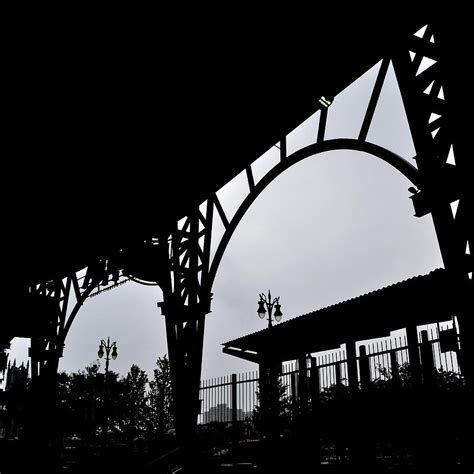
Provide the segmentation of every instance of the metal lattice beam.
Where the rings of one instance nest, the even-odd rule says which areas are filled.
[[[472,321],[472,258],[467,252],[470,237],[467,216],[472,214],[472,204],[461,192],[462,187],[461,176],[453,150],[452,126],[453,121],[452,110],[448,106],[449,97],[444,93],[441,73],[442,59],[436,45],[436,30],[431,25],[427,25],[421,37],[413,35],[407,39],[407,44],[395,54],[393,60],[417,154],[415,158],[420,174],[419,192],[414,195],[413,199],[416,215],[421,216],[431,213],[445,267],[457,285],[458,291],[453,297],[459,302],[458,319],[461,331],[463,371],[469,383],[472,384],[474,355],[472,347],[473,326]]]

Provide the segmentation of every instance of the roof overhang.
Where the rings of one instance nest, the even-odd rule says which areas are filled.
[[[334,349],[347,342],[364,340],[389,336],[391,331],[411,326],[417,326],[450,319],[456,312],[457,302],[462,300],[458,294],[458,290],[452,284],[445,269],[438,269],[426,275],[415,277],[360,296],[275,325],[270,328],[224,343],[223,352],[256,363],[269,357],[281,361],[294,360],[302,355]]]

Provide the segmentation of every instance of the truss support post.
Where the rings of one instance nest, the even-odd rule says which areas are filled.
[[[31,397],[29,401],[26,434],[32,444],[32,449],[37,450],[37,456],[32,456],[40,463],[49,470],[56,470],[60,457],[60,438],[57,424],[58,420],[57,412],[58,404],[57,377],[59,361],[63,354],[64,342],[70,327],[82,304],[99,281],[97,277],[91,278],[85,288],[81,293],[76,273],[65,278],[55,280],[31,289],[31,293],[49,300],[47,313],[42,314],[46,323],[39,331],[31,336],[31,345],[29,353],[31,361]],[[71,308],[69,304],[72,290],[76,297],[76,304]]]
[[[422,369],[421,364],[418,337],[418,331],[416,325],[411,324],[406,327],[406,334],[408,346],[409,361],[411,374],[413,381],[414,385],[418,387],[421,385],[422,377]]]
[[[471,222],[474,209],[472,197],[472,177],[469,164],[471,158],[465,145],[470,139],[461,135],[458,130],[465,119],[460,116],[460,108],[455,96],[460,93],[458,79],[453,79],[454,74],[446,75],[443,68],[447,70],[453,66],[451,54],[455,56],[455,48],[463,45],[452,43],[441,26],[435,22],[427,25],[421,37],[411,37],[393,57],[393,64],[400,88],[416,152],[415,158],[420,176],[418,189],[412,197],[416,215],[420,217],[431,213],[444,265],[450,277],[450,287],[446,287],[446,295],[456,304],[455,313],[459,324],[461,344],[460,361],[468,392],[472,396],[474,373],[473,277],[473,261],[468,249],[472,249],[472,239]],[[466,424],[465,428],[471,426],[473,418],[472,407],[468,405],[463,410],[463,420]],[[464,465],[472,467],[472,448],[461,448]],[[426,458],[431,462],[439,460],[439,450],[432,449]],[[472,446],[472,435],[463,435],[460,444]],[[464,433],[472,431],[467,428]]]
[[[198,308],[192,310],[188,307],[176,308],[163,311],[165,317],[173,396],[173,408],[176,433],[181,447],[184,451],[184,459],[190,463],[195,462],[198,454],[195,449],[198,416],[201,410],[201,402],[199,397],[205,318],[206,313]],[[182,320],[183,312],[187,315],[186,322]],[[164,305],[168,302],[165,298]]]
[[[158,304],[165,319],[173,398],[173,407],[175,426],[178,441],[183,451],[186,472],[194,472],[199,461],[196,440],[198,416],[201,410],[201,402],[199,398],[205,317],[210,311],[212,294],[210,289],[212,285],[209,280],[209,268],[213,211],[214,203],[208,199],[205,211],[197,208],[185,219],[181,227],[177,227],[168,235],[160,235],[157,243],[162,263],[166,262],[160,270],[159,284],[163,292],[163,302]]]
[[[357,366],[356,345],[355,340],[352,339],[346,342],[346,348],[347,370],[348,382],[350,389],[353,393],[357,391],[359,387],[358,375],[357,370]]]
[[[431,35],[436,32],[428,26],[424,39],[415,50],[416,55],[414,61],[410,59],[409,50],[401,51],[394,57],[394,65],[406,111],[416,152],[416,160],[420,176],[419,192],[412,197],[417,217],[431,213],[445,267],[451,276],[454,289],[452,296],[457,305],[457,314],[460,328],[461,346],[461,354],[464,376],[472,389],[473,383],[473,369],[474,353],[473,346],[474,328],[472,320],[472,257],[466,251],[468,243],[473,240],[469,232],[470,225],[468,221],[474,210],[471,201],[463,191],[463,179],[469,175],[466,157],[459,152],[454,162],[453,151],[460,150],[456,145],[453,129],[456,120],[455,109],[449,106],[447,89],[445,98],[427,92],[425,75],[432,83],[431,90],[439,91],[444,85],[440,66],[436,63],[422,73],[419,73],[417,57],[429,56],[428,48]],[[442,62],[443,58],[434,54],[433,60]],[[458,204],[457,213],[451,206],[456,200]],[[433,121],[435,115],[439,118]]]
[[[60,355],[54,350],[57,334],[48,338],[38,337],[32,338],[30,352],[32,372],[30,401],[28,405],[28,422],[26,434],[31,444],[31,449],[35,450],[34,457],[40,466],[53,470],[57,469],[60,457],[57,424],[58,419],[57,412],[57,389],[56,378]]]
[[[297,361],[298,365],[298,393],[299,397],[301,414],[306,416],[308,409],[308,380],[307,359],[306,354],[301,354]]]

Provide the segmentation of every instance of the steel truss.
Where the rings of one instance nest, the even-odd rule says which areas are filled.
[[[425,54],[438,59],[435,47],[431,41],[431,30],[428,26],[422,39],[414,35],[391,57],[385,58],[381,63],[365,115],[357,139],[345,139],[325,140],[325,129],[329,112],[329,100],[319,101],[322,105],[319,127],[315,134],[315,143],[288,155],[285,136],[279,143],[280,161],[256,184],[250,164],[246,169],[246,174],[249,191],[233,217],[229,219],[215,192],[207,201],[207,216],[195,211],[204,226],[201,236],[206,236],[202,245],[198,239],[197,226],[194,234],[184,234],[176,229],[170,238],[172,242],[170,256],[174,276],[179,262],[181,270],[187,272],[187,281],[181,280],[174,290],[165,292],[165,304],[175,298],[200,288],[206,304],[198,311],[196,303],[188,307],[181,297],[181,314],[195,314],[192,320],[192,331],[186,333],[183,325],[181,334],[176,325],[167,325],[169,348],[174,354],[174,366],[189,382],[175,383],[186,395],[186,399],[177,398],[177,403],[189,409],[185,416],[190,416],[189,426],[194,425],[198,412],[198,385],[202,348],[202,330],[204,326],[204,314],[208,311],[212,286],[222,257],[233,233],[247,210],[262,191],[286,169],[304,159],[327,151],[344,149],[364,152],[381,159],[397,169],[415,185],[417,193],[412,196],[416,216],[420,217],[428,213],[432,215],[445,266],[459,283],[459,294],[453,296],[460,304],[458,318],[462,321],[464,372],[467,379],[472,380],[472,369],[470,363],[474,358],[467,355],[471,350],[468,341],[472,336],[471,323],[466,321],[468,308],[467,287],[472,281],[468,274],[473,271],[465,251],[468,240],[466,216],[474,214],[459,194],[459,177],[456,165],[448,162],[452,143],[449,138],[449,119],[440,79],[437,75],[437,65],[428,67],[423,73],[416,75]],[[389,66],[392,60],[403,98],[417,155],[409,158],[416,160],[417,167],[389,150],[366,140]],[[215,210],[225,229],[212,261],[209,254],[212,217]],[[185,251],[192,251],[197,262],[198,257],[204,262],[205,276],[199,288],[197,273],[199,266],[195,265],[192,278],[189,274],[193,267],[184,263],[192,257],[179,261],[176,256]],[[186,365],[187,369],[197,371],[192,377],[177,367],[191,355],[190,348],[197,359]],[[456,216],[451,213],[450,202],[460,200]],[[429,93],[423,92],[432,83]],[[193,284],[186,290],[186,281]],[[191,217],[184,227],[189,228]],[[187,325],[191,320],[186,316]]]
[[[121,268],[122,264],[118,255],[110,258],[93,262],[90,266],[79,272],[41,284],[29,287],[29,295],[40,297],[50,300],[56,310],[54,314],[49,315],[49,329],[47,334],[35,335],[31,337],[31,346],[30,351],[32,378],[34,379],[43,374],[56,374],[58,369],[59,361],[63,354],[65,340],[75,318],[86,299],[113,286],[117,286],[128,281]],[[74,295],[75,303],[71,303]]]
[[[56,371],[66,335],[81,305],[105,277],[108,284],[112,268],[116,277],[114,285],[118,284],[119,274],[123,278],[130,274],[133,280],[160,285],[163,292],[163,302],[158,304],[165,318],[173,388],[176,429],[184,446],[191,447],[200,408],[199,391],[205,318],[211,307],[212,287],[221,259],[233,233],[247,210],[263,190],[285,170],[304,159],[327,151],[344,149],[364,152],[385,161],[406,176],[417,189],[412,197],[416,216],[432,215],[445,266],[459,282],[459,317],[462,322],[461,335],[465,329],[463,351],[471,351],[468,340],[472,335],[471,324],[467,317],[468,309],[472,308],[471,300],[467,298],[466,287],[473,282],[468,275],[473,270],[466,256],[466,245],[468,241],[467,218],[472,215],[472,208],[459,193],[459,174],[456,164],[451,160],[452,150],[449,128],[449,112],[442,91],[438,62],[417,75],[424,57],[439,60],[435,42],[430,41],[433,30],[429,26],[422,37],[413,36],[391,57],[387,57],[382,61],[357,139],[325,140],[325,129],[330,110],[330,100],[320,100],[321,115],[314,143],[288,156],[285,136],[279,143],[280,161],[256,184],[251,165],[245,168],[249,192],[232,218],[228,217],[216,193],[209,196],[205,203],[194,209],[169,233],[156,236],[143,244],[136,254],[141,263],[130,263],[129,268],[120,260],[101,261],[88,269],[89,281],[84,290],[80,291],[77,277],[72,275],[66,279],[49,283],[46,290],[61,303],[57,317],[57,331],[52,338],[39,340],[32,344],[32,359],[36,374],[49,365],[52,373]],[[393,63],[403,98],[416,151],[416,167],[402,157],[376,144],[368,142],[367,137],[390,62]],[[214,256],[211,260],[211,238],[214,215],[218,216],[225,229]],[[72,288],[78,301],[67,317],[67,302]],[[472,379],[471,365],[466,362],[474,358],[465,356],[465,373]],[[451,213],[450,203],[460,199],[456,216]],[[135,250],[129,248],[131,257]]]
[[[108,260],[102,260],[94,263],[85,270],[29,288],[29,298],[49,302],[46,306],[49,312],[46,316],[47,323],[31,334],[31,343],[29,353],[31,360],[32,395],[28,423],[26,427],[26,436],[35,441],[39,448],[43,446],[48,449],[54,448],[58,442],[56,424],[58,420],[56,412],[57,407],[56,376],[58,371],[59,361],[63,354],[64,342],[74,320],[85,300],[90,297],[95,288],[99,291],[107,286],[110,278],[117,284],[126,279],[120,276],[120,271],[116,264],[117,258],[113,257]],[[79,275],[85,272],[84,277]]]
[[[473,262],[470,253],[472,246],[472,230],[469,234],[468,218],[474,215],[473,203],[463,191],[461,180],[469,175],[467,164],[455,142],[452,129],[454,122],[454,108],[450,106],[448,92],[443,90],[442,61],[437,44],[437,31],[435,25],[426,25],[420,32],[408,38],[405,47],[400,49],[393,57],[394,68],[399,83],[416,152],[415,158],[420,178],[419,191],[412,196],[417,217],[431,213],[444,264],[458,288],[458,293],[452,296],[458,305],[457,317],[460,328],[462,364],[463,372],[468,382],[472,387],[474,354],[472,347],[472,339],[474,335],[472,319],[472,301],[473,287],[472,280]],[[463,169],[461,163],[466,164]]]

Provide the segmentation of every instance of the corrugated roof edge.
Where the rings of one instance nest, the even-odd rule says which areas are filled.
[[[303,318],[311,317],[317,313],[334,308],[347,303],[356,301],[386,290],[392,288],[407,284],[407,282],[425,280],[431,277],[432,279],[434,274],[439,275],[443,274],[447,271],[443,268],[438,268],[433,270],[427,274],[414,276],[406,279],[369,292],[349,299],[341,301],[332,305],[327,306],[299,316],[297,316],[274,326],[277,327],[289,324],[297,320],[301,320]],[[268,331],[268,328],[266,328],[255,332],[221,344],[224,346],[228,346],[244,338]]]

